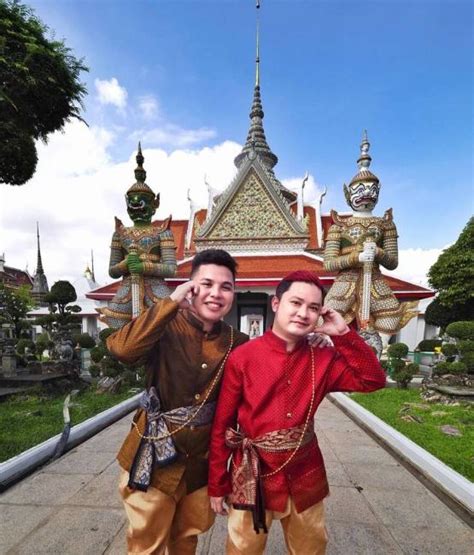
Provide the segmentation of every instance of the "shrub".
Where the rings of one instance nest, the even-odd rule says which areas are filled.
[[[448,374],[449,372],[449,368],[452,363],[445,361],[436,364],[433,369],[433,375],[439,376],[440,375]]]
[[[33,354],[35,351],[35,346],[34,342],[30,339],[22,338],[23,339],[19,339],[16,345],[16,350],[19,354],[24,355],[25,353],[25,349],[28,348]]]
[[[457,355],[458,353],[458,349],[456,345],[451,343],[444,343],[441,348],[441,351],[445,357],[453,357]]]
[[[387,351],[390,358],[396,358],[401,359],[407,356],[409,350],[407,345],[403,343],[395,343],[391,345],[390,344]]]
[[[43,333],[36,337],[36,349],[38,354],[42,354],[44,350],[45,350],[52,347],[53,343],[50,339],[47,333]]]
[[[449,363],[449,373],[454,374],[463,374],[467,372],[467,367],[465,363],[463,362],[451,362],[453,363]]]
[[[457,339],[467,339],[474,340],[474,321],[457,321],[459,322],[454,322],[448,325],[446,329],[446,332],[448,335]]]
[[[382,360],[380,360],[380,364],[383,369],[384,369],[386,373],[390,370],[390,362],[386,359]]]
[[[462,357],[462,362],[466,365],[468,373],[474,373],[474,352],[466,352]]]
[[[390,367],[392,370],[392,377],[394,377],[393,373],[402,371],[405,368],[406,364],[404,360],[394,358],[390,360]]]
[[[420,342],[417,347],[417,350],[424,352],[434,352],[435,347],[440,347],[442,343],[443,342],[439,339],[425,339]]]
[[[406,370],[411,372],[413,376],[419,373],[419,364],[415,363],[410,363],[406,365]]]
[[[100,376],[101,369],[99,365],[95,364],[93,364],[89,367],[89,371],[91,375],[91,376],[96,377]]]
[[[104,357],[107,353],[106,348],[102,345],[100,345],[93,348],[90,353],[92,361],[95,363],[99,363]]]
[[[99,333],[99,337],[100,341],[105,342],[108,337],[116,331],[117,330],[115,330],[111,328],[106,328]]]
[[[75,335],[74,337],[74,341],[75,343],[80,345],[81,348],[91,349],[96,346],[96,343],[94,339],[87,333],[81,333],[83,334]]]
[[[465,339],[467,340],[462,340],[458,341],[457,346],[459,351],[462,355],[466,355],[468,353],[474,352],[474,341],[469,339]]]
[[[418,371],[418,364],[408,364],[401,368],[396,370],[392,373],[392,377],[397,383],[398,387],[402,389],[406,389],[413,378],[414,374]]]

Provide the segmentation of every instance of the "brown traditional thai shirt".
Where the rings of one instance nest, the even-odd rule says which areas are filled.
[[[120,329],[108,338],[107,345],[111,353],[124,363],[134,363],[143,358],[147,371],[147,386],[155,385],[159,392],[162,408],[165,412],[180,407],[198,405],[203,401],[204,395],[222,363],[231,341],[230,326],[222,322],[216,323],[210,332],[204,332],[202,324],[191,312],[179,309],[178,304],[169,298],[164,298],[131,322]],[[170,495],[174,492],[183,476],[189,493],[207,484],[209,439],[211,425],[193,427],[192,423],[173,436],[178,453],[178,459],[168,466],[154,469],[151,485]],[[140,437],[133,426],[117,455],[120,466],[129,472],[140,442]],[[146,414],[142,409],[138,409],[134,418],[142,434],[145,430]],[[248,336],[234,329],[233,349],[248,340]],[[217,400],[218,386],[211,393],[208,402]],[[171,432],[174,426],[168,425]]]

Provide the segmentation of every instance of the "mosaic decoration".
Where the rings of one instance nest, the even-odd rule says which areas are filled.
[[[212,247],[229,249],[233,252],[240,251],[250,251],[273,250],[284,251],[305,248],[309,238],[304,226],[296,220],[289,208],[288,202],[271,178],[257,155],[253,160],[249,159],[234,181],[221,196],[210,220],[204,224],[196,235],[196,250]]]

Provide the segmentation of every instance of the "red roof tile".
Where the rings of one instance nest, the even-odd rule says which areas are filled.
[[[335,275],[324,270],[322,261],[309,255],[299,254],[297,255],[245,256],[235,256],[238,263],[238,271],[237,286],[254,287],[263,285],[273,287],[288,273],[295,270],[309,270],[317,273],[328,287],[333,283]],[[434,292],[425,288],[391,276],[384,276],[397,297],[401,300],[428,298],[434,296]],[[89,298],[99,300],[106,300],[111,299],[118,287],[119,282],[114,282],[85,295]],[[188,279],[191,268],[192,259],[178,265],[177,277],[167,280],[171,288]]]

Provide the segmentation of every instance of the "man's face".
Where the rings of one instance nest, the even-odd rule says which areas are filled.
[[[291,341],[298,340],[311,332],[316,325],[319,317],[322,306],[322,294],[320,289],[315,285],[311,283],[301,282],[293,282],[288,290],[279,299],[275,296],[272,300],[272,308],[275,313],[273,328],[274,333],[280,337]]]
[[[192,299],[192,310],[201,321],[205,324],[212,325],[220,320],[230,311],[234,297],[234,280],[231,272],[227,267],[213,264],[206,264],[199,266],[192,278],[193,282],[197,284],[199,288],[198,293]]]

